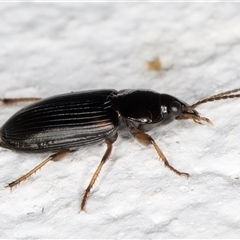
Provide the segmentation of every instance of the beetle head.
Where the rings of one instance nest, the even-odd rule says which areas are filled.
[[[161,94],[161,105],[163,117],[164,120],[166,120],[174,118],[178,120],[192,119],[195,122],[199,124],[203,124],[202,122],[204,121],[210,124],[212,124],[212,123],[208,118],[202,117],[199,114],[193,107],[182,101],[172,96],[165,94]]]

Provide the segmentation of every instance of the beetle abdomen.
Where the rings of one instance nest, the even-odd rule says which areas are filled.
[[[116,92],[115,90],[101,90],[99,91],[91,91],[71,93],[52,97],[41,100],[26,107],[20,110],[9,119],[2,127],[0,131],[1,139],[0,146],[13,149],[26,151],[30,150],[39,151],[47,151],[65,149],[73,150],[84,145],[101,142],[116,133],[118,126],[118,115],[111,107],[111,103],[108,97]]]

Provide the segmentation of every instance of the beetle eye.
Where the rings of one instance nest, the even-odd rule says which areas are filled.
[[[171,112],[173,115],[177,115],[177,116],[181,114],[182,113],[181,108],[181,104],[178,102],[173,102],[172,106],[171,107]]]
[[[171,111],[174,113],[178,112],[178,108],[176,106],[172,106]]]

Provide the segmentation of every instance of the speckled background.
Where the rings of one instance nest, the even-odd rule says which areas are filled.
[[[78,214],[81,196],[107,147],[102,145],[83,148],[58,162],[51,162],[11,192],[3,186],[25,173],[43,160],[48,154],[21,154],[0,148],[0,238],[209,238],[240,238],[240,156],[239,143],[240,99],[205,104],[198,108],[201,114],[211,119],[215,125],[200,126],[191,121],[176,121],[168,125],[165,125],[148,132],[156,141],[174,167],[191,174],[189,180],[178,176],[165,168],[153,149],[142,146],[124,132],[114,144],[114,150],[109,161],[105,164],[87,203],[86,212]],[[240,26],[239,3],[70,3],[1,3],[0,8],[1,23],[0,32],[0,97],[29,97],[34,96],[45,97],[66,92],[106,88],[124,89],[129,88],[145,88],[171,94],[191,104],[202,98],[240,86]],[[13,106],[1,106],[0,122],[3,123],[24,104],[18,104]],[[160,71],[151,71],[146,68],[146,63],[158,57],[163,65]]]

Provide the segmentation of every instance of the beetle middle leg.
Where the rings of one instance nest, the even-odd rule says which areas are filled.
[[[57,161],[63,158],[69,151],[67,150],[62,150],[58,152],[51,155],[45,159],[40,164],[35,167],[30,171],[21,177],[14,181],[8,184],[8,185],[6,186],[11,188],[16,185],[25,180],[46,164],[48,162],[52,160],[53,161]]]
[[[107,148],[104,155],[101,160],[101,161],[93,175],[89,184],[87,188],[85,189],[81,203],[80,211],[85,211],[85,206],[91,190],[104,164],[108,159],[109,158],[112,151],[112,146],[113,142],[115,142],[117,138],[117,133],[112,139],[106,140]]]
[[[161,150],[151,136],[143,132],[135,132],[131,131],[136,140],[138,140],[141,144],[146,145],[153,145],[160,158],[164,163],[164,165],[170,169],[170,170],[174,172],[180,176],[184,176],[188,178],[190,176],[189,174],[184,172],[180,172],[170,165],[167,159]]]

